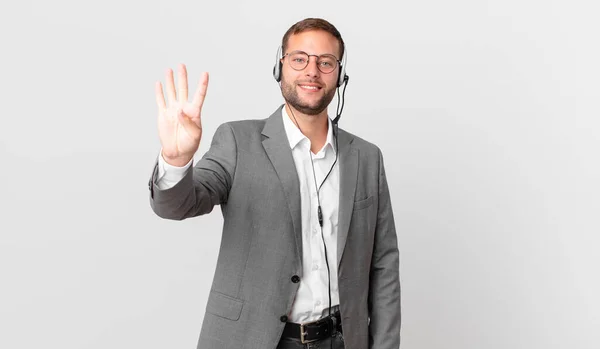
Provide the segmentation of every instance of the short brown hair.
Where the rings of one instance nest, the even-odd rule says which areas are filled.
[[[286,47],[290,36],[304,32],[314,30],[321,30],[329,33],[337,39],[340,45],[340,56],[338,59],[342,59],[344,52],[344,42],[339,31],[332,24],[325,20],[320,18],[307,18],[303,20],[296,23],[290,27],[284,35],[282,41],[282,52],[285,53]]]

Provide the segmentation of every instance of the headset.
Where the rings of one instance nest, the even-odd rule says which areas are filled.
[[[327,248],[323,233],[323,217],[320,200],[319,192],[321,187],[331,173],[337,162],[339,150],[338,145],[338,122],[344,107],[345,91],[350,77],[345,72],[347,52],[344,44],[344,52],[341,63],[339,64],[338,71],[337,91],[338,99],[336,116],[334,120],[332,120],[335,143],[336,154],[335,155],[335,160],[330,169],[321,183],[321,185],[317,185],[316,176],[312,159],[312,154],[309,148],[309,155],[311,159],[312,170],[314,182],[317,193],[318,208],[317,215],[320,227],[322,240],[325,254],[325,258],[328,274],[329,316],[331,318],[331,280],[330,269],[327,254]],[[281,74],[283,66],[282,59],[282,46],[279,46],[277,51],[275,64],[273,68],[273,77],[279,84],[281,81]],[[342,85],[344,85],[341,100],[341,108],[340,105],[340,94],[339,90]],[[293,117],[295,121],[292,108],[290,108]],[[299,125],[296,120],[296,126],[300,129]],[[331,348],[333,348],[333,341],[331,341]],[[336,333],[333,328],[331,333]],[[335,328],[335,317],[334,320],[334,326]]]

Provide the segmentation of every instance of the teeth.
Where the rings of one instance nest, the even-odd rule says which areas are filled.
[[[315,86],[307,86],[301,85],[302,89],[303,88],[309,89],[316,90],[319,88]]]

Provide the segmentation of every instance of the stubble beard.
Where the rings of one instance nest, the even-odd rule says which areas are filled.
[[[335,88],[325,92],[322,98],[319,99],[315,105],[311,105],[303,101],[299,96],[296,89],[296,85],[292,83],[287,83],[285,79],[282,78],[281,84],[283,97],[287,103],[295,109],[306,115],[317,115],[324,111],[328,106],[332,100],[335,95]]]

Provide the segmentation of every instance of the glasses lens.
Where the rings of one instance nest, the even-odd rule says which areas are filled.
[[[307,53],[300,51],[295,51],[288,54],[289,63],[292,68],[296,70],[303,70],[308,64],[309,60],[309,56]],[[317,61],[317,65],[319,70],[323,73],[331,73],[337,66],[337,59],[332,55],[328,54],[320,55]]]
[[[308,54],[301,52],[292,52],[289,56],[289,62],[292,68],[296,70],[301,70],[305,68],[307,66],[309,57]]]
[[[334,56],[326,54],[321,56],[320,56],[318,60],[318,67],[321,72],[326,73],[330,73],[336,68],[337,64],[337,60]]]

